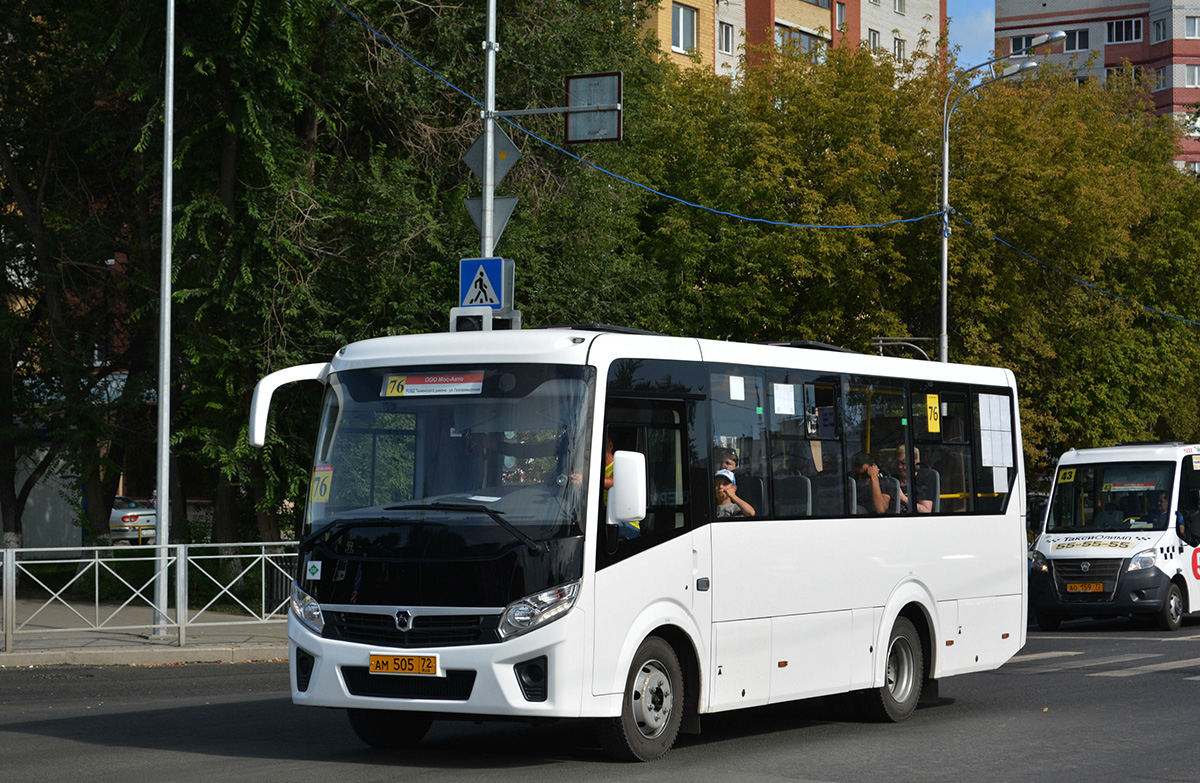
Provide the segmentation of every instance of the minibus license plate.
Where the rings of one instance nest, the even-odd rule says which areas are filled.
[[[1103,583],[1068,583],[1066,586],[1068,592],[1103,592],[1104,588]]]
[[[438,676],[438,657],[434,655],[391,655],[371,654],[369,658],[369,670],[371,674]]]

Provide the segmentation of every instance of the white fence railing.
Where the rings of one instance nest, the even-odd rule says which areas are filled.
[[[157,636],[177,635],[179,646],[185,646],[189,628],[286,622],[291,585],[295,570],[297,542],[259,543],[139,546],[3,549],[0,602],[5,652],[13,651],[16,640],[23,635],[77,634],[104,631],[150,631]],[[155,583],[160,576],[166,580],[167,607],[155,605]]]

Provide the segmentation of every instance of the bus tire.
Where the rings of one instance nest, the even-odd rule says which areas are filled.
[[[348,716],[352,728],[360,740],[373,747],[391,749],[411,747],[420,742],[431,728],[432,716],[422,713],[388,710],[348,709]]]
[[[1162,608],[1157,615],[1158,626],[1161,630],[1174,632],[1181,626],[1184,606],[1182,594],[1178,585],[1171,581],[1168,585]]]
[[[664,756],[674,744],[680,729],[685,702],[682,670],[673,648],[663,639],[652,635],[642,642],[635,655],[624,688],[620,717],[596,719],[597,737],[603,749],[613,758],[626,761],[654,761]]]
[[[1036,620],[1039,627],[1042,631],[1051,632],[1058,630],[1061,624],[1062,620],[1060,616],[1039,611],[1036,615]]]
[[[904,617],[898,617],[892,629],[887,648],[885,670],[885,682],[883,686],[858,692],[859,707],[867,719],[876,722],[899,722],[909,717],[915,709],[919,701],[923,682],[923,650],[919,635],[911,621]]]

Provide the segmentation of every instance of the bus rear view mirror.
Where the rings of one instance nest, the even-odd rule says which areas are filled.
[[[607,516],[606,520],[609,525],[629,524],[639,522],[645,518],[647,506],[647,488],[645,455],[639,452],[625,451],[616,451],[613,458],[613,485],[608,494]]]

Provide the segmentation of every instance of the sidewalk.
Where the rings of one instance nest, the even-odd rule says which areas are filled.
[[[287,622],[262,623],[229,616],[230,625],[189,625],[185,630],[183,647],[179,646],[179,629],[167,626],[163,636],[153,636],[153,610],[146,606],[127,606],[110,619],[105,619],[119,607],[100,605],[98,619],[94,604],[74,605],[75,611],[57,602],[44,606],[38,601],[18,599],[16,603],[15,628],[12,650],[0,650],[0,668],[67,665],[157,665],[208,662],[231,663],[288,659]],[[95,623],[113,626],[148,626],[129,630],[83,629],[87,624],[76,611]],[[201,622],[214,623],[224,619],[220,614],[205,613]]]

